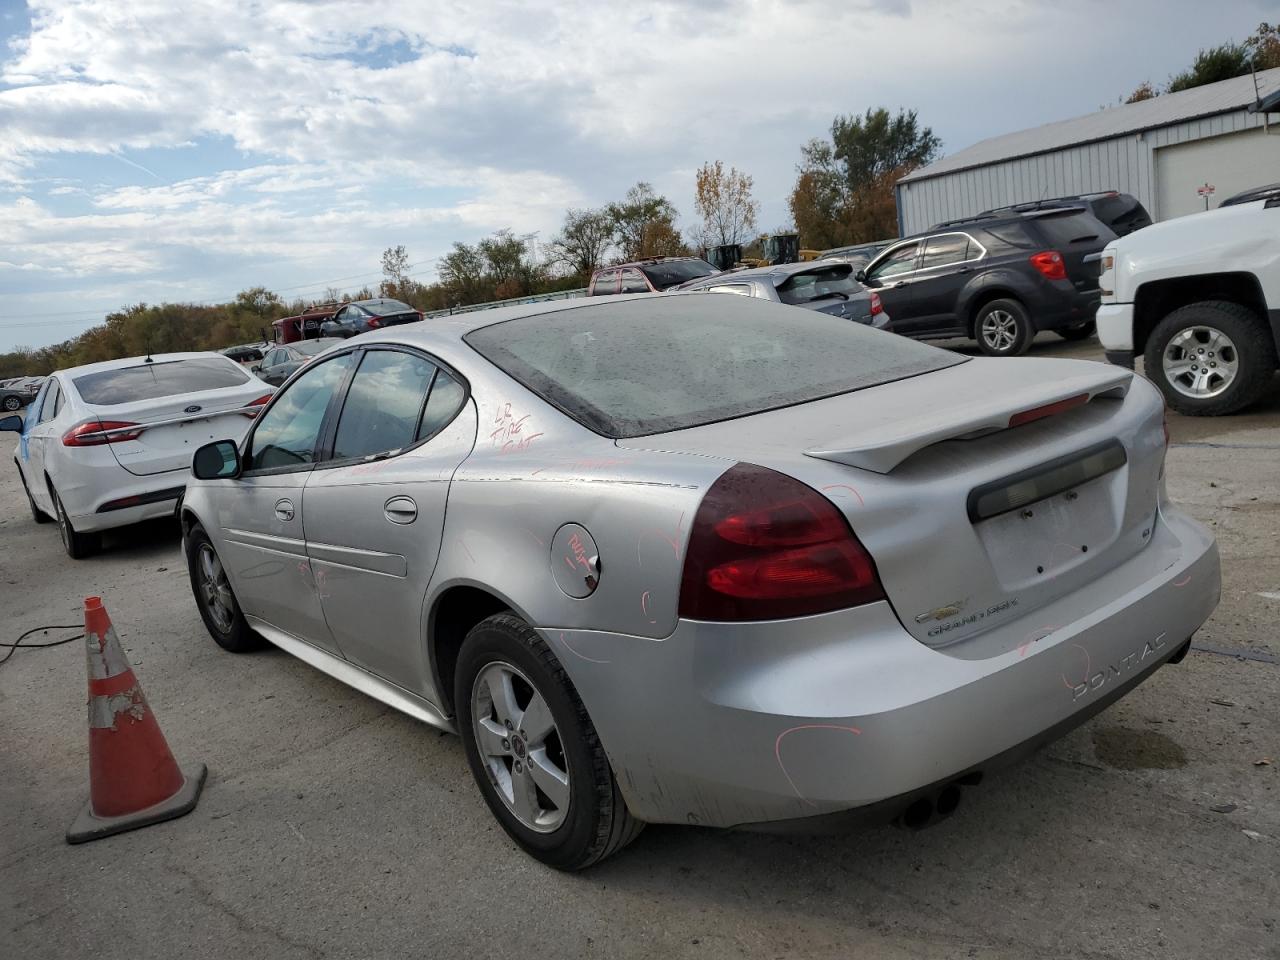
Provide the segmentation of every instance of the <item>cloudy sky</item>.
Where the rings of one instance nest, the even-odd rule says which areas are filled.
[[[1207,10],[1198,0],[599,0],[292,0],[0,0],[0,349],[66,340],[122,304],[166,300],[219,301],[260,283],[291,297],[378,280],[380,251],[404,243],[419,280],[432,279],[436,260],[456,240],[472,241],[500,228],[552,236],[567,206],[597,205],[619,197],[639,178],[651,181],[689,217],[695,167],[717,157],[754,175],[765,228],[782,225],[801,143],[825,132],[833,115],[879,105],[914,108],[952,152],[985,137],[1089,112],[1126,94],[1145,78],[1163,82],[1206,45],[1247,37],[1262,19],[1276,20],[1275,0],[1223,0]]]

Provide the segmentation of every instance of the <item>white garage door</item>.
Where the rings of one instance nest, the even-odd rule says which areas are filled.
[[[1204,201],[1195,191],[1207,182],[1217,189],[1210,199],[1210,207],[1216,207],[1221,200],[1243,190],[1280,180],[1280,130],[1273,126],[1271,135],[1259,129],[1219,136],[1161,148],[1156,151],[1157,219],[1163,220],[1205,210]]]

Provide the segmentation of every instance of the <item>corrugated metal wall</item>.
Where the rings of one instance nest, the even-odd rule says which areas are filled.
[[[1045,154],[899,184],[897,188],[900,220],[905,235],[923,230],[938,222],[973,215],[985,209],[1042,198],[1114,189],[1135,195],[1156,219],[1161,219],[1155,186],[1155,151],[1161,147],[1262,126],[1262,116],[1241,110]]]

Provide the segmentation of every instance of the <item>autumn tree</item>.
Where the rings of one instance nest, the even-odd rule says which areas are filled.
[[[1158,96],[1158,92],[1149,81],[1144,81],[1123,101],[1127,104],[1131,104],[1148,100]]]
[[[438,271],[441,283],[447,292],[451,305],[478,303],[486,299],[485,258],[478,248],[461,242],[455,242],[451,251],[442,257]]]
[[[381,287],[381,291],[384,296],[401,296],[407,284],[408,279],[409,259],[406,248],[401,244],[395,247],[385,249],[381,257],[381,266],[384,277]]]
[[[895,117],[885,108],[874,108],[859,116],[837,116],[832,123],[830,140],[815,139],[803,146],[797,182],[788,201],[804,246],[818,248],[878,240],[897,235],[897,222],[894,186],[901,177],[936,158],[942,143],[929,127],[921,127],[915,111],[900,110]]]
[[[577,276],[588,279],[595,270],[604,263],[612,246],[615,231],[613,220],[605,209],[571,209],[566,211],[564,223],[560,232],[551,240],[550,253],[552,261],[563,266]]]
[[[713,163],[707,162],[696,173],[694,206],[697,214],[702,218],[699,239],[702,245],[707,247],[728,244],[740,244],[753,237],[760,204],[752,198],[753,178],[732,167],[725,171],[722,161],[718,160]]]
[[[1248,74],[1250,70],[1249,50],[1244,44],[1228,43],[1200,51],[1189,68],[1171,78],[1166,90],[1171,93]]]
[[[614,240],[624,260],[633,260],[648,256],[666,255],[667,251],[683,249],[679,233],[674,225],[678,212],[668,199],[655,193],[651,185],[642,181],[628,190],[624,201],[607,204],[605,211],[613,226]]]

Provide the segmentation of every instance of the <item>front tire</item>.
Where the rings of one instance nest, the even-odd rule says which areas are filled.
[[[488,806],[511,838],[532,856],[560,870],[579,870],[598,862],[630,843],[644,827],[627,809],[593,724],[562,666],[535,630],[511,613],[500,613],[483,620],[468,633],[459,653],[453,691],[459,729],[472,773]]]
[[[56,490],[50,487],[60,534],[66,553],[73,559],[83,559],[99,551],[101,546],[101,537],[99,533],[85,533],[76,531]]]
[[[998,299],[985,304],[979,311],[974,322],[974,335],[984,353],[994,357],[1019,356],[1026,353],[1034,337],[1034,327],[1027,312],[1021,303],[1012,299]]]
[[[188,564],[189,576],[196,603],[207,630],[218,645],[229,652],[246,653],[262,648],[266,642],[252,630],[243,616],[232,591],[219,557],[208,535],[199,524],[195,522],[187,533],[184,544]]]
[[[1184,415],[1211,416],[1233,413],[1259,400],[1270,386],[1277,364],[1276,351],[1264,321],[1254,311],[1233,302],[1207,301],[1178,308],[1163,319],[1150,334],[1144,354],[1145,374],[1162,391],[1169,407]]]
[[[11,395],[4,398],[3,403],[3,408],[5,411],[12,412],[19,410],[22,404],[19,398]]]

